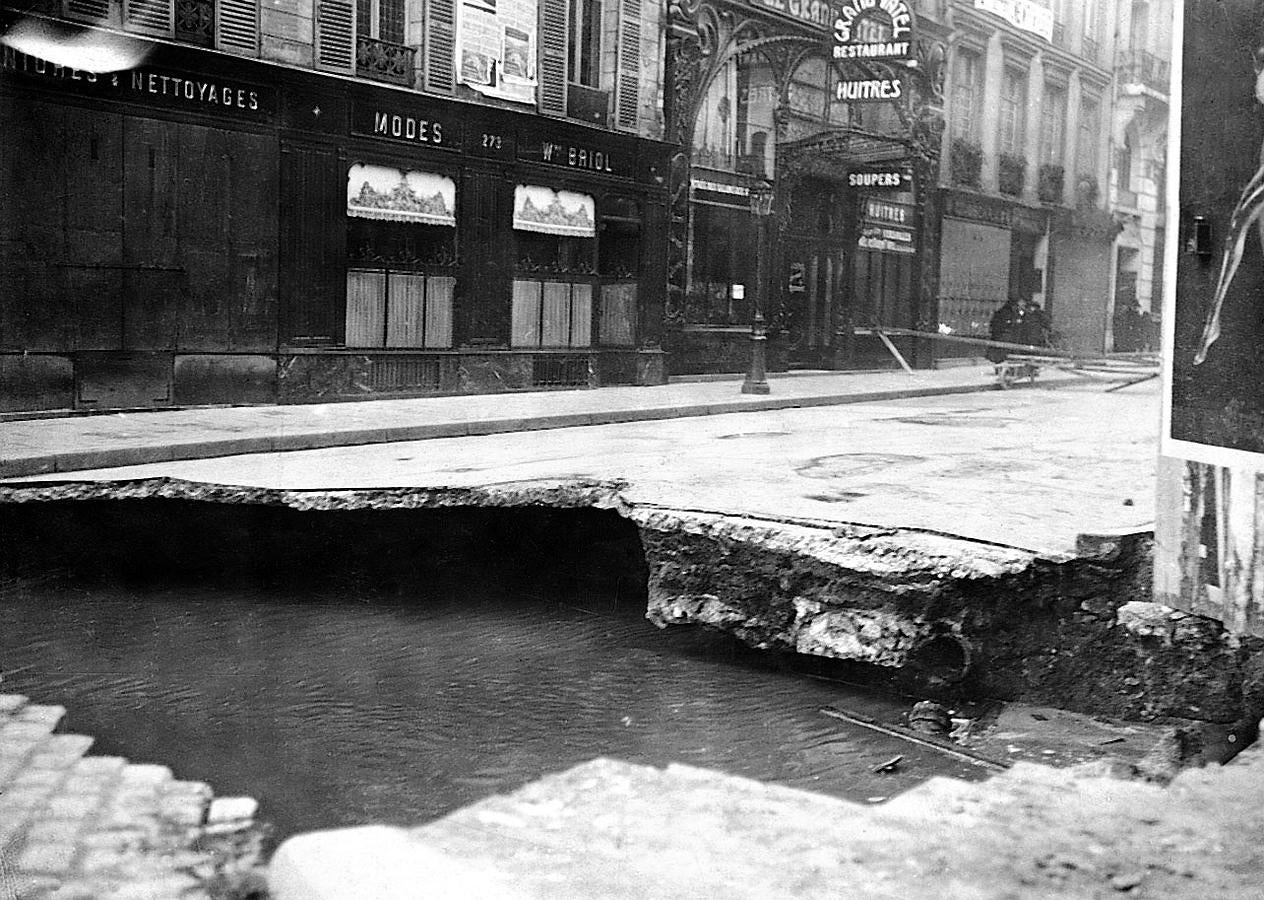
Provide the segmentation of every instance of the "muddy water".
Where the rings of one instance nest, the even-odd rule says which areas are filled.
[[[97,736],[95,751],[170,765],[181,778],[208,781],[220,795],[247,794],[258,797],[279,838],[299,830],[374,822],[417,823],[594,757],[607,756],[653,765],[681,762],[863,801],[894,795],[934,773],[980,778],[982,771],[818,714],[830,702],[895,721],[904,702],[788,672],[718,636],[691,629],[659,631],[641,619],[640,604],[606,594],[563,603],[486,588],[460,590],[451,586],[384,597],[356,589],[248,592],[237,588],[88,587],[10,582],[3,592],[0,664],[8,672],[0,689],[68,707],[68,730]],[[907,760],[896,775],[873,775],[870,769],[900,752]]]

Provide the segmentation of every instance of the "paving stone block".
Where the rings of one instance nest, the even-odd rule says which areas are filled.
[[[121,757],[111,756],[90,756],[77,760],[74,769],[75,776],[112,779],[119,775],[128,767],[127,760]]]
[[[73,843],[57,843],[53,844],[39,844],[27,846],[19,857],[17,863],[18,869],[24,872],[54,875],[63,875],[69,872],[73,865],[76,852],[76,848]]]
[[[29,763],[32,767],[68,769],[81,757],[88,752],[93,742],[92,738],[80,735],[52,735],[46,739],[30,757]]]
[[[102,798],[100,794],[78,795],[59,794],[48,798],[43,815],[52,819],[84,820],[90,816],[101,806]]]
[[[62,784],[66,777],[66,771],[61,769],[33,768],[28,768],[12,780],[12,789],[17,790],[28,788],[50,791],[54,790]]]
[[[80,839],[80,844],[87,849],[108,851],[115,854],[128,850],[145,846],[149,839],[149,832],[145,829],[130,827],[114,829],[98,829],[87,832]]]
[[[29,701],[26,696],[18,694],[0,694],[0,713],[7,716],[16,714]]]
[[[11,719],[0,730],[0,747],[6,747],[14,745],[29,745],[43,741],[52,733],[55,723],[36,721],[23,721],[16,719]]]
[[[172,782],[174,777],[170,767],[152,764],[129,764],[123,771],[121,778],[125,784],[135,786],[142,785],[153,788]]]
[[[79,823],[67,819],[34,822],[28,827],[25,840],[27,847],[43,844],[75,844],[81,830]]]
[[[61,879],[51,876],[24,874],[17,874],[9,885],[0,881],[0,886],[6,891],[12,889],[12,896],[18,900],[41,900],[52,895],[62,884]],[[5,893],[0,895],[9,900],[9,894]]]
[[[0,790],[3,790],[3,786],[18,775],[26,763],[28,757],[24,754],[2,754],[0,758]]]
[[[45,705],[27,704],[14,717],[15,721],[47,726],[50,731],[54,730],[66,715],[65,707],[58,705]]]
[[[64,883],[48,896],[48,900],[98,900],[101,891],[100,886],[86,881],[76,880]]]
[[[123,886],[107,894],[108,900],[181,900],[184,894],[199,887],[197,880],[188,876],[173,874],[163,877],[153,878]]]
[[[195,794],[177,794],[166,796],[160,801],[159,814],[162,820],[175,825],[184,826],[200,825],[204,822],[206,810],[206,800],[200,796]]]
[[[232,797],[230,798],[216,798],[211,801],[207,812],[206,821],[208,825],[217,825],[236,821],[253,819],[257,812],[258,804],[252,797]]]

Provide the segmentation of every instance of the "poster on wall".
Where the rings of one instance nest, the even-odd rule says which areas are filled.
[[[1168,215],[1166,294],[1173,301],[1164,305],[1164,394],[1162,452],[1168,456],[1227,466],[1264,469],[1264,165],[1264,76],[1259,61],[1264,58],[1264,19],[1255,0],[1186,0],[1182,35],[1172,42],[1184,52],[1177,57],[1169,141],[1169,171],[1181,174],[1169,182]]]
[[[534,104],[536,100],[535,48],[537,21],[537,0],[462,0],[457,37],[457,65],[459,81],[487,96],[519,103]]]

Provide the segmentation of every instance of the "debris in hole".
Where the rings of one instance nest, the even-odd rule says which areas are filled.
[[[883,774],[890,773],[894,773],[904,758],[903,755],[897,755],[871,769],[875,773]]]
[[[950,731],[951,719],[948,710],[941,704],[931,701],[921,701],[914,705],[909,715],[909,724],[912,729],[929,734],[946,734]]]

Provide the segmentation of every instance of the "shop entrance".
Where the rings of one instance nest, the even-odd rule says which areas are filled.
[[[844,253],[842,245],[821,241],[805,242],[788,249],[785,312],[785,324],[790,366],[797,368],[829,368],[832,355],[835,305],[842,294]]]
[[[845,292],[846,241],[844,236],[848,229],[843,185],[809,177],[803,180],[792,193],[789,226],[782,234],[781,258],[784,265],[782,289],[783,326],[789,365],[794,368],[832,368],[834,334]]]

